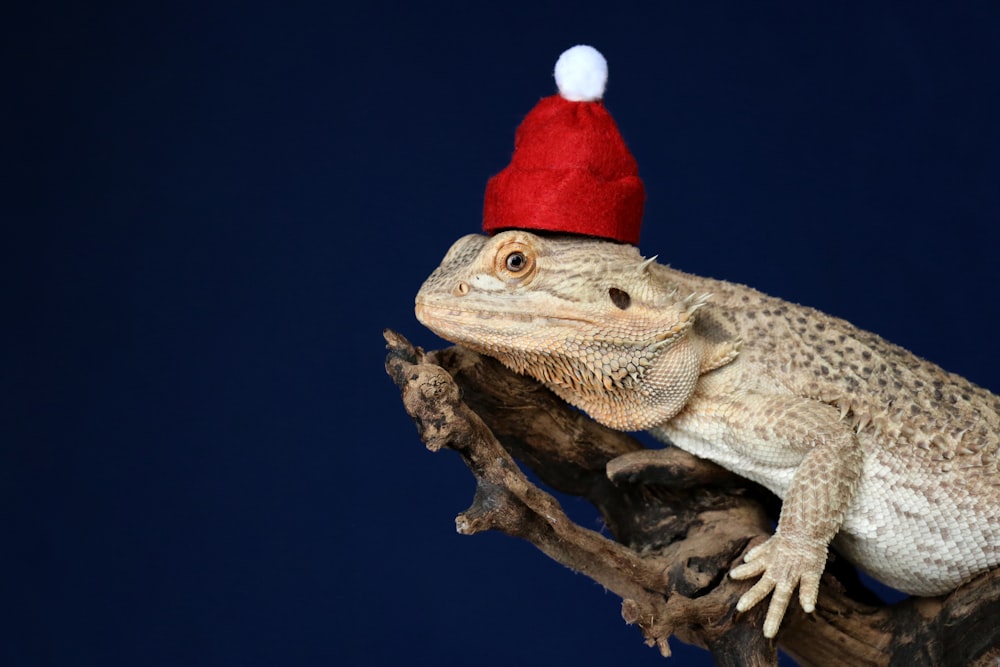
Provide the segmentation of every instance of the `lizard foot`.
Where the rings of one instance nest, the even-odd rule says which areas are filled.
[[[747,611],[774,591],[763,626],[763,635],[768,638],[775,637],[795,589],[799,587],[799,602],[805,612],[811,613],[815,610],[821,577],[827,558],[827,544],[805,539],[791,539],[776,533],[764,543],[756,547],[746,554],[743,564],[731,570],[730,576],[735,579],[747,579],[760,575],[760,580],[739,599],[736,608],[739,612]]]

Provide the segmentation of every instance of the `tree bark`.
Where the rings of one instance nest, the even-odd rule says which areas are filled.
[[[777,500],[755,485],[676,448],[649,450],[631,436],[607,429],[566,405],[536,381],[514,374],[495,361],[459,347],[426,353],[388,329],[386,370],[401,391],[404,406],[429,450],[452,449],[460,455],[478,483],[471,507],[456,518],[458,530],[465,535],[494,529],[529,541],[549,557],[590,578],[621,597],[623,619],[639,627],[647,643],[669,657],[669,637],[708,649],[719,665],[777,665],[777,647],[760,632],[767,601],[742,615],[735,612],[736,600],[751,585],[726,576],[749,548],[768,538],[779,507]],[[835,558],[824,577],[816,612],[808,616],[793,602],[778,633],[777,644],[802,665],[988,665],[1000,658],[1000,569],[984,575],[945,597],[912,599],[886,606],[864,589],[850,565]],[[544,484],[562,493],[584,497],[598,509],[613,540],[572,523],[552,496],[529,481],[514,460],[530,468]]]

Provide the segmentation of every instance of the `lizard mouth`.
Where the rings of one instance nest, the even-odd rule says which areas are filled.
[[[569,317],[532,312],[525,310],[490,310],[471,308],[457,308],[452,305],[438,305],[422,300],[417,300],[415,304],[415,313],[418,320],[425,326],[434,330],[436,325],[449,325],[459,326],[475,322],[498,320],[527,324],[538,323],[552,324],[565,323],[589,323],[588,319],[577,317]]]

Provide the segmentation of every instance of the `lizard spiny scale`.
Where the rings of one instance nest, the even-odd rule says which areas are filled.
[[[813,610],[829,544],[886,585],[914,595],[941,595],[1000,563],[1000,397],[843,320],[763,294],[746,286],[686,274],[643,258],[634,246],[578,236],[542,236],[510,230],[489,238],[472,234],[457,241],[417,294],[416,313],[421,322],[444,338],[497,358],[515,371],[531,375],[602,424],[621,430],[649,430],[654,436],[762,484],[784,500],[775,536],[747,555],[746,562],[730,573],[735,578],[760,577],[737,605],[743,611],[771,595],[764,633],[774,637],[795,588],[803,609]],[[503,260],[512,247],[525,255],[511,273]],[[619,308],[608,295],[612,287],[629,295],[628,308]]]

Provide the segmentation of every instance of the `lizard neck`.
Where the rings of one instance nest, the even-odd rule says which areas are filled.
[[[628,431],[647,430],[672,418],[685,406],[695,390],[704,365],[702,347],[696,337],[684,336],[656,355],[650,354],[648,349],[630,347],[617,350],[617,358],[610,362],[607,350],[604,363],[580,362],[582,356],[572,355],[564,358],[564,363],[554,364],[551,356],[546,362],[546,369],[561,367],[566,371],[556,374],[549,372],[539,377],[530,368],[524,369],[542,381],[562,399],[584,411],[601,424],[617,430]]]

